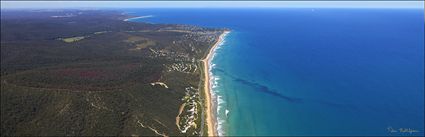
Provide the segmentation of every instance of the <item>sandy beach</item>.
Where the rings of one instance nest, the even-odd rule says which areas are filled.
[[[123,21],[127,21],[135,19],[145,18],[149,18],[154,16],[152,15],[147,15],[145,16],[141,16],[129,18],[123,20]]]
[[[207,131],[207,135],[210,136],[217,136],[216,121],[215,114],[215,110],[213,110],[214,106],[214,101],[213,103],[211,92],[211,88],[209,72],[209,63],[215,50],[217,47],[217,46],[221,45],[224,40],[225,36],[231,31],[225,31],[220,35],[218,40],[213,46],[210,50],[205,59],[202,60],[204,68],[204,79],[205,77],[204,84],[204,90],[206,98],[205,97],[206,109],[205,108],[206,112]]]

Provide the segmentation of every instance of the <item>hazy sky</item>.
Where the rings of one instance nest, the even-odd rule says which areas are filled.
[[[177,8],[181,7],[198,8],[213,8],[236,7],[240,8],[247,7],[270,7],[307,8],[420,8],[424,9],[424,1],[409,1],[405,2],[401,1],[260,1],[192,1],[65,1],[5,1],[1,1],[1,9],[10,8],[125,8],[123,7],[132,8],[165,8],[170,7]]]

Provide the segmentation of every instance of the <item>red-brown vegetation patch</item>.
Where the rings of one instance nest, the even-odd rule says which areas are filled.
[[[91,64],[75,65],[52,68],[45,68],[26,71],[12,76],[9,76],[5,79],[10,83],[14,83],[20,86],[26,86],[40,88],[64,89],[77,90],[108,90],[119,89],[123,87],[131,85],[137,82],[140,83],[147,83],[160,77],[160,70],[154,70],[150,67],[145,66],[140,63],[107,63],[105,64],[95,65]]]
[[[75,68],[73,69],[65,68],[67,69],[61,69],[52,71],[52,73],[56,73],[56,75],[66,77],[77,77],[89,79],[102,79],[104,76],[104,74],[107,74],[105,70],[99,69],[87,70]]]

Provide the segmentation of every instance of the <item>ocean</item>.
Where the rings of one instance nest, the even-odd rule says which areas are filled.
[[[218,118],[220,135],[284,135],[288,136],[299,135],[363,135],[367,136],[376,135],[401,135],[424,136],[424,9],[386,9],[290,8],[215,8],[205,9],[197,8],[151,9],[126,9],[130,14],[150,17],[131,20],[144,22],[175,24],[188,24],[209,27],[224,27],[233,30],[225,39],[225,43],[218,48],[212,61],[213,91],[218,102]]]

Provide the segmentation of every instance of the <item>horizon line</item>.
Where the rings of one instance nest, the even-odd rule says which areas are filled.
[[[69,8],[73,9],[78,8],[407,8],[424,9],[424,1],[1,1],[1,9],[63,9]]]

